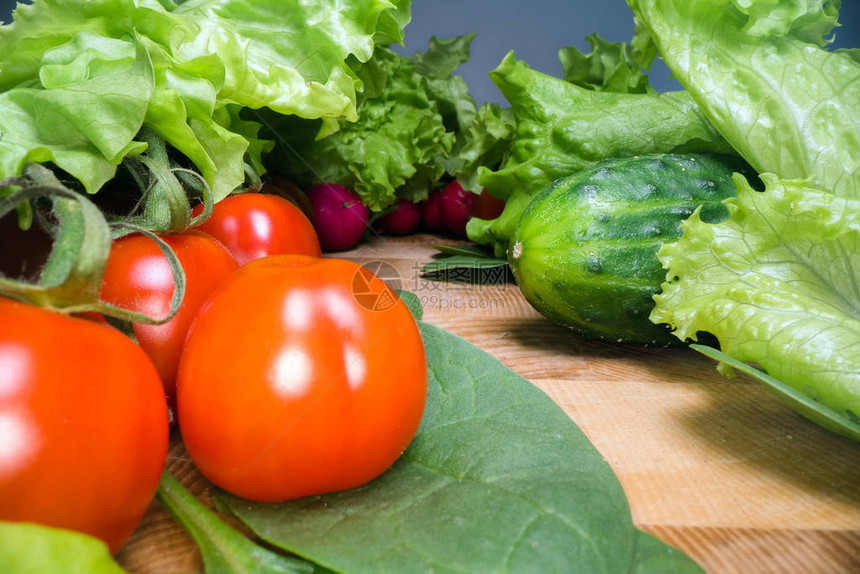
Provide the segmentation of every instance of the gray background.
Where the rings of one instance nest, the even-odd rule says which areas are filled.
[[[559,78],[563,71],[557,56],[558,50],[565,46],[575,46],[586,54],[591,48],[585,37],[596,32],[604,39],[613,42],[630,41],[633,36],[633,13],[624,0],[412,0],[412,22],[407,26],[405,48],[398,51],[405,54],[426,50],[430,37],[434,35],[443,39],[475,32],[470,61],[462,66],[458,72],[465,78],[477,102],[492,101],[504,103],[504,99],[486,74],[498,65],[509,50],[532,68]],[[839,20],[841,25],[837,30],[833,47],[860,48],[860,0],[842,0]],[[652,86],[660,92],[680,88],[662,61],[658,59],[649,75]]]
[[[591,50],[585,37],[595,32],[608,41],[629,41],[634,33],[632,12],[623,0],[412,0],[413,19],[406,29],[406,44],[397,51],[407,55],[426,50],[431,36],[446,39],[475,32],[470,61],[459,69],[479,104],[487,101],[506,102],[486,74],[498,65],[509,50],[536,70],[560,77],[562,69],[556,54],[561,47],[573,45],[585,52]],[[860,0],[843,0],[840,15],[841,28],[837,28],[835,47],[860,48]],[[651,84],[660,92],[679,87],[661,61],[657,61],[650,75]],[[0,0],[0,20],[8,22],[15,2],[11,0]]]

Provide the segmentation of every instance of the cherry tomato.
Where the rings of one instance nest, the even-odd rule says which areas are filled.
[[[275,195],[249,192],[230,196],[214,205],[212,216],[196,228],[211,235],[220,241],[241,265],[261,257],[283,254],[299,254],[319,257],[321,253],[319,240],[313,226],[302,210],[285,198]],[[197,206],[195,214],[203,208]]]
[[[500,216],[505,206],[505,201],[497,198],[489,193],[486,189],[482,189],[475,204],[474,211],[474,217],[485,220],[491,220]]]
[[[175,403],[175,378],[183,343],[189,326],[196,312],[214,290],[239,267],[237,263],[223,245],[211,236],[196,230],[162,237],[176,254],[186,274],[186,291],[180,310],[170,321],[159,325],[134,324],[134,332],[141,347],[153,361],[161,378],[168,401],[171,406]],[[145,313],[158,319],[167,315],[174,289],[174,281],[167,260],[155,242],[143,235],[133,234],[116,239],[111,248],[100,293],[102,299],[124,308]]]
[[[83,532],[104,540],[115,554],[138,525],[156,491],[166,459],[169,429],[167,407],[157,372],[143,351],[119,331],[94,321],[66,316],[0,297],[0,433],[0,520],[33,522]]]
[[[342,259],[320,259],[298,256],[278,256],[255,261],[241,268],[215,293],[196,318],[188,334],[177,381],[177,409],[179,425],[188,452],[201,472],[222,489],[252,500],[276,501],[353,488],[373,479],[387,469],[407,447],[420,423],[426,398],[427,370],[421,334],[406,305],[384,282],[364,268]]]

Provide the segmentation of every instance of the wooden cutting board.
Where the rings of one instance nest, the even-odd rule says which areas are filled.
[[[431,282],[420,278],[419,268],[433,257],[433,242],[457,243],[426,235],[397,239],[376,239],[338,256],[362,263],[385,261],[395,266],[403,289],[412,291],[423,301],[424,320],[468,339],[545,391],[571,416],[615,470],[628,496],[635,525],[686,552],[711,573],[859,573],[860,564],[860,445],[822,430],[791,411],[759,384],[741,375],[732,379],[717,374],[714,362],[689,349],[646,348],[589,341],[548,322],[530,307],[513,282],[491,285]],[[134,535],[117,558],[132,574],[202,571],[202,562],[194,543],[155,501]],[[190,490],[208,504],[210,485],[194,468],[179,440],[173,439],[167,467]]]

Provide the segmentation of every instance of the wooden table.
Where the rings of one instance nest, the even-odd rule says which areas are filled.
[[[784,406],[765,389],[744,375],[730,380],[717,374],[714,362],[689,349],[642,348],[588,341],[548,322],[529,306],[514,283],[482,286],[429,282],[419,278],[420,265],[431,260],[438,237],[420,235],[399,239],[377,239],[339,256],[361,263],[383,259],[398,268],[403,288],[415,292],[424,302],[426,321],[468,339],[548,393],[578,424],[616,472],[628,496],[635,525],[688,553],[710,573],[860,573],[860,445],[820,429]],[[132,574],[202,571],[199,553],[185,532],[154,502],[139,528],[117,558]],[[208,503],[209,484],[192,466],[180,442],[172,441],[167,468],[194,493]]]

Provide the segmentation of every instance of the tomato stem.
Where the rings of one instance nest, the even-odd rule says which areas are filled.
[[[26,302],[55,311],[73,313],[93,311],[123,320],[149,324],[166,322],[178,311],[185,293],[185,276],[181,265],[169,246],[150,232],[125,223],[116,223],[115,228],[126,228],[146,234],[153,238],[167,257],[174,278],[175,288],[170,310],[166,317],[155,318],[111,305],[100,300],[100,290],[111,245],[112,229],[97,206],[83,195],[63,186],[49,169],[37,164],[26,166],[23,176],[0,181],[0,188],[9,187],[17,188],[12,194],[0,199],[0,217],[22,204],[41,197],[49,197],[53,203],[53,215],[56,220],[54,245],[37,283],[0,276],[0,295]]]

